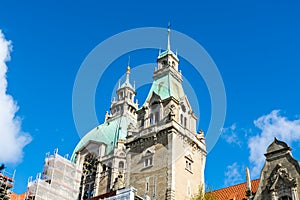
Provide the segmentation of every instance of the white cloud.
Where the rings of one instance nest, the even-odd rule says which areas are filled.
[[[254,121],[254,125],[262,131],[258,134],[249,138],[248,142],[248,146],[250,150],[250,154],[249,159],[252,165],[251,175],[254,177],[258,177],[265,161],[264,155],[266,152],[267,147],[271,144],[275,137],[289,144],[296,141],[300,141],[300,120],[298,119],[294,120],[290,120],[287,118],[281,115],[279,110],[274,110],[268,114],[261,117]]]
[[[239,166],[236,161],[231,165],[227,166],[225,173],[225,177],[224,184],[226,187],[229,186],[234,185],[240,183],[244,180],[242,177],[241,173],[243,169],[243,167]]]
[[[24,133],[21,129],[21,119],[15,115],[18,110],[18,106],[11,95],[7,94],[7,80],[6,76],[7,70],[6,62],[10,60],[10,52],[12,49],[11,41],[7,41],[4,36],[0,29],[0,162],[9,163],[16,163],[22,161],[23,151],[23,147],[28,144],[31,140],[30,134]]]
[[[222,138],[229,144],[234,144],[239,146],[240,148],[242,144],[242,143],[239,137],[238,136],[240,132],[240,130],[237,130],[236,124],[232,124],[230,127],[224,128],[222,130]]]

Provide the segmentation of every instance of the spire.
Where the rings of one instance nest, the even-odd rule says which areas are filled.
[[[125,83],[129,83],[130,67],[130,55],[128,58],[128,64],[126,74],[126,79]]]
[[[252,195],[251,182],[250,173],[248,167],[246,167],[246,193],[247,197],[251,197]]]
[[[123,87],[128,87],[134,90],[134,89],[130,83],[130,67],[128,64],[126,71],[126,77],[125,82],[117,89],[125,88]],[[129,62],[128,63],[129,65]]]
[[[126,79],[125,83],[129,83],[130,67],[129,65],[128,65],[126,73]]]
[[[171,50],[170,45],[170,27],[171,25],[169,21],[168,28],[168,37],[167,46],[167,50],[170,51]]]

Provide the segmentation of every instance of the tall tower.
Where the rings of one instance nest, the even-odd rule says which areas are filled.
[[[134,86],[131,85],[130,80],[130,68],[128,65],[126,72],[126,77],[125,82],[121,85],[119,82],[119,86],[116,92],[117,98],[112,100],[110,108],[110,112],[106,112],[104,123],[96,127],[84,136],[77,145],[72,156],[72,161],[77,163],[82,169],[83,173],[81,179],[79,195],[78,200],[87,199],[115,190],[125,187],[124,176],[126,168],[126,153],[124,143],[126,139],[128,126],[136,126],[137,120],[137,116],[136,112],[138,108],[138,103],[134,102],[135,94],[136,94]]]
[[[126,186],[132,186],[137,189],[138,195],[152,199],[165,199],[169,200],[178,199],[188,199],[194,194],[196,194],[199,188],[204,186],[204,169],[206,157],[206,146],[203,131],[197,134],[196,129],[196,122],[197,118],[194,113],[184,92],[182,85],[182,75],[178,68],[179,60],[176,54],[171,50],[170,37],[170,29],[168,29],[168,37],[167,48],[164,52],[160,53],[157,59],[157,67],[154,73],[152,85],[146,100],[142,107],[137,112],[137,124],[129,126],[127,132],[128,133],[126,142],[127,152]]]

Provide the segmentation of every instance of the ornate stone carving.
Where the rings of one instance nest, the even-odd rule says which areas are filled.
[[[279,189],[283,189],[287,187],[290,188],[296,187],[297,186],[296,181],[294,178],[290,177],[290,176],[286,168],[282,167],[282,165],[278,163],[275,169],[276,169],[271,175],[269,179],[268,184],[269,191],[275,191]]]

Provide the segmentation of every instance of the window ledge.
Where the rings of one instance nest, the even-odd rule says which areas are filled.
[[[186,170],[192,174],[193,174],[193,173],[190,169],[186,168],[184,169]]]

